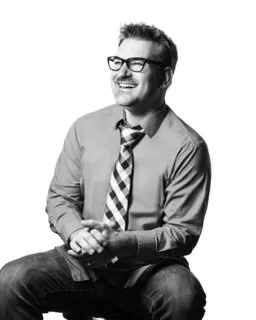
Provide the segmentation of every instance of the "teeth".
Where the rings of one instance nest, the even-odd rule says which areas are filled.
[[[119,83],[119,86],[122,88],[133,88],[136,86],[133,84]]]

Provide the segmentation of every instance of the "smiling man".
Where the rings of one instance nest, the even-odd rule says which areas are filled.
[[[199,282],[191,272],[184,256],[190,254],[200,237],[208,201],[210,184],[210,162],[206,143],[198,134],[175,114],[165,101],[166,92],[171,84],[177,61],[177,49],[172,40],[161,29],[141,23],[124,25],[121,30],[117,53],[107,59],[111,74],[111,84],[116,103],[105,108],[79,118],[71,127],[67,135],[49,190],[46,210],[52,230],[61,236],[65,244],[50,251],[30,255],[8,263],[0,272],[0,319],[41,319],[44,312],[55,311],[65,313],[68,319],[77,319],[80,312],[89,312],[100,305],[106,310],[115,307],[142,319],[152,319],[195,320],[204,318],[205,294]]]
[[[166,65],[160,60],[159,53],[161,49],[159,44],[146,40],[133,38],[129,38],[122,41],[117,52],[117,56],[109,57],[108,61],[110,69],[114,71],[111,78],[112,82],[112,88],[117,104],[126,107],[131,107],[126,109],[129,113],[144,114],[151,112],[157,108],[164,102],[165,89],[171,79],[172,74],[170,66]],[[125,62],[126,67],[122,67]]]

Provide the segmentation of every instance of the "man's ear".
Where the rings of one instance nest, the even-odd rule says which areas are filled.
[[[166,89],[170,86],[172,82],[173,72],[171,68],[169,67],[165,67],[163,71],[163,79],[161,84],[161,88]]]

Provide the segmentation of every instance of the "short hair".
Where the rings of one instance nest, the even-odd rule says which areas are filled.
[[[140,23],[135,23],[125,24],[120,28],[119,43],[119,47],[125,39],[131,38],[135,38],[143,40],[147,40],[152,41],[158,44],[163,49],[162,54],[163,62],[172,69],[172,72],[174,72],[178,59],[178,55],[177,48],[175,44],[170,37],[167,36],[164,32],[153,25],[148,25],[142,22]]]

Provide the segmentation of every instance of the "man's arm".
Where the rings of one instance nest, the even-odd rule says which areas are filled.
[[[195,145],[189,145],[183,148],[176,158],[175,164],[166,186],[165,193],[165,204],[162,214],[162,227],[157,228],[150,231],[143,231],[137,233],[138,245],[137,258],[153,260],[157,258],[166,258],[174,256],[190,254],[199,239],[202,229],[208,202],[210,188],[211,174],[210,160],[208,150],[204,141]]]
[[[101,253],[106,245],[106,239],[103,234],[96,229],[89,228],[85,228],[82,223],[82,215],[81,215],[83,204],[83,191],[81,165],[81,159],[83,150],[79,141],[78,136],[82,136],[77,133],[76,122],[71,127],[64,142],[63,148],[56,165],[54,176],[49,187],[46,210],[48,214],[50,226],[55,233],[59,234],[65,243],[69,245],[75,257],[79,257],[87,255],[88,256]]]
[[[48,193],[46,211],[48,213],[50,226],[53,231],[59,234],[65,243],[67,243],[71,234],[75,231],[83,228],[81,221],[82,220],[81,213],[83,199],[80,186],[81,170],[81,153],[82,151],[78,141],[75,124],[73,124],[68,133],[65,140],[62,151],[57,162],[53,179],[52,179]]]

